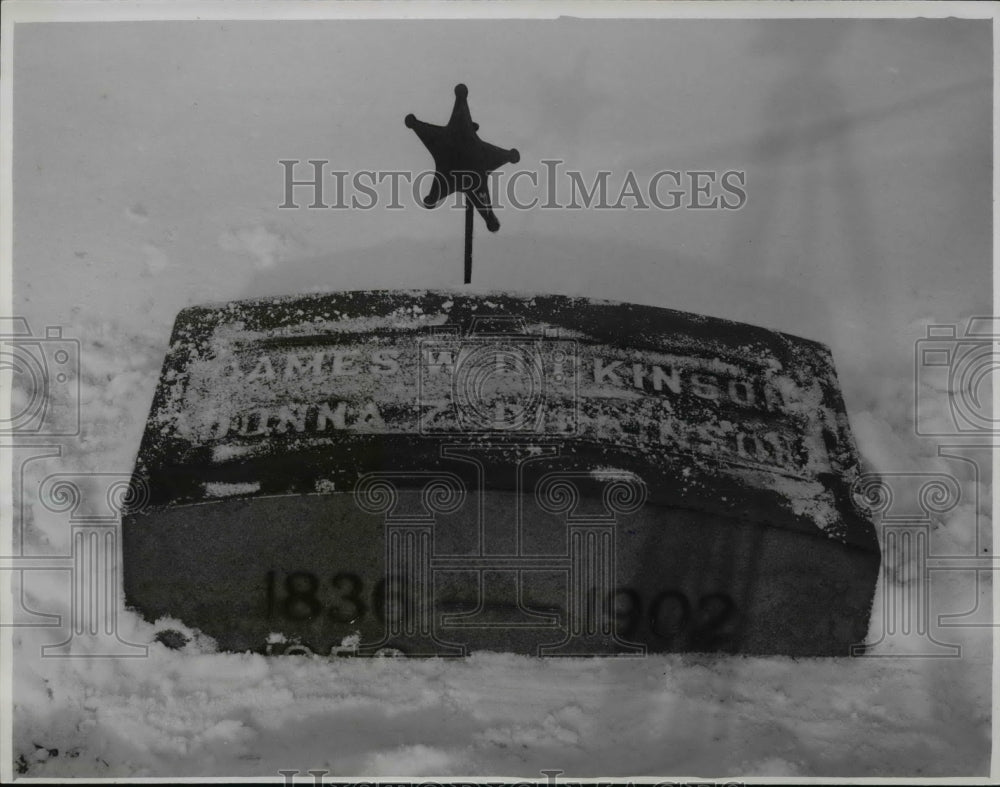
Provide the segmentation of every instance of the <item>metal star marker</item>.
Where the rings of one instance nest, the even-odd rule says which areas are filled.
[[[405,124],[414,131],[432,155],[436,172],[428,194],[423,199],[423,204],[431,209],[453,193],[460,192],[466,196],[466,226],[465,283],[471,281],[471,244],[473,208],[484,218],[488,230],[495,233],[501,226],[493,211],[488,186],[488,174],[506,163],[517,163],[521,157],[516,149],[506,150],[483,141],[476,135],[480,125],[472,121],[467,101],[468,89],[463,83],[455,87],[455,103],[448,124],[442,127],[420,121],[412,114],[406,115]]]

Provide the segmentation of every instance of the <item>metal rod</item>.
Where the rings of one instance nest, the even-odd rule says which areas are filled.
[[[464,260],[464,283],[467,284],[471,283],[472,260],[472,240],[473,228],[474,208],[470,197],[466,195],[465,203],[466,207],[465,214],[465,237]]]

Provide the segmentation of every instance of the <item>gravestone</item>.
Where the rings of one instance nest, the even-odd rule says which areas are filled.
[[[278,653],[453,655],[489,650],[545,655],[639,655],[645,652],[714,651],[754,654],[843,655],[865,639],[880,560],[873,524],[848,494],[859,467],[830,353],[820,344],[762,328],[654,307],[567,297],[375,291],[252,300],[185,309],[178,315],[137,459],[134,483],[143,490],[122,521],[125,601],[151,621],[169,615],[216,638],[222,648]]]

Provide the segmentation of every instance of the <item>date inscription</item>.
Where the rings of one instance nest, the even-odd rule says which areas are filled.
[[[310,625],[328,623],[357,628],[375,623],[384,628],[391,610],[407,609],[406,587],[395,576],[389,576],[370,582],[357,573],[341,571],[322,576],[306,571],[281,572],[272,570],[266,573],[263,590],[267,618],[279,627],[283,622]],[[737,605],[730,595],[722,592],[691,594],[681,589],[668,587],[651,592],[641,592],[635,588],[621,587],[611,591],[609,597],[616,633],[625,641],[652,642],[666,646],[683,641],[687,646],[706,651],[725,649],[733,638],[738,621]],[[476,606],[474,598],[465,603],[452,600],[438,604],[439,612],[460,611],[463,607]],[[587,604],[596,604],[597,588],[591,588]],[[537,611],[561,613],[565,619],[564,610],[550,608]]]

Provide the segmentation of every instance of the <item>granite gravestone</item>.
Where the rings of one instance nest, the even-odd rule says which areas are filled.
[[[844,655],[866,635],[880,560],[873,524],[849,498],[858,463],[829,351],[820,344],[757,327],[647,306],[562,297],[375,291],[265,299],[186,309],[178,315],[134,471],[150,494],[123,518],[125,602],[151,620],[170,615],[212,636],[225,649],[352,654],[458,655],[483,649],[545,655],[625,655],[662,651],[718,651],[753,654]]]

